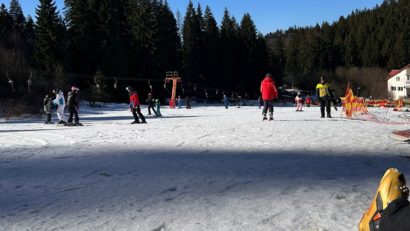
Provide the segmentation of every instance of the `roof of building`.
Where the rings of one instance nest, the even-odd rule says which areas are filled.
[[[407,68],[410,67],[410,64],[407,65],[401,69],[397,69],[391,70],[391,71],[388,75],[386,79],[387,80],[388,80],[395,76]]]

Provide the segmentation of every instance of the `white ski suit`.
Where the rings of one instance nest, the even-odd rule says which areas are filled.
[[[60,121],[65,121],[66,123],[66,118],[64,114],[65,105],[65,101],[64,96],[62,91],[59,91],[56,95],[56,99],[52,102],[58,106],[57,111],[57,115]]]

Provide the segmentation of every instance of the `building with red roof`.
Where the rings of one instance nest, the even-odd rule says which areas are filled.
[[[400,98],[410,98],[410,64],[401,69],[393,70],[392,69],[386,79],[387,81],[387,85],[389,96],[394,100],[396,100]]]

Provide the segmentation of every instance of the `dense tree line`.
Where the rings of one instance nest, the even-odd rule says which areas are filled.
[[[388,70],[401,68],[410,62],[410,47],[405,44],[410,44],[410,17],[407,13],[410,9],[410,0],[388,0],[372,9],[354,11],[347,17],[340,17],[338,21],[331,24],[324,22],[313,27],[297,28],[291,28],[285,31],[278,31],[267,35],[266,40],[272,50],[272,59],[275,60],[274,65],[276,72],[281,75],[286,83],[298,86],[307,86],[311,89],[322,74],[330,75],[339,81],[349,77],[344,75],[340,77],[340,73],[345,73],[349,69],[359,68],[363,70],[369,69],[369,72],[374,73],[374,69],[378,68],[380,73],[384,73],[384,76],[368,76],[366,81],[360,81],[363,87],[364,82],[370,83],[374,81],[384,81],[382,77],[386,77]],[[347,70],[340,71],[341,67]],[[358,85],[359,81],[354,83]]]
[[[238,23],[226,8],[221,22],[219,26],[209,7],[189,2],[183,19],[176,18],[165,0],[65,0],[64,12],[59,12],[53,0],[39,0],[34,21],[30,16],[25,17],[18,0],[11,0],[9,8],[2,4],[0,8],[0,97],[15,97],[29,92],[28,86],[29,70],[33,73],[33,85],[37,84],[36,90],[54,87],[64,88],[71,84],[77,84],[93,93],[95,98],[101,98],[101,90],[104,90],[104,99],[120,99],[123,94],[112,87],[112,80],[103,76],[118,76],[130,78],[129,82],[120,81],[119,88],[131,83],[136,84],[132,79],[164,79],[166,71],[179,71],[185,82],[238,92],[253,97],[258,90],[259,83],[265,72],[272,72],[278,82],[311,90],[320,75],[325,74],[341,79],[341,69],[358,68],[378,68],[385,71],[390,68],[400,68],[409,62],[410,22],[406,13],[410,8],[410,1],[404,0],[387,1],[371,10],[354,11],[347,17],[342,17],[336,22],[302,28],[295,27],[269,34],[265,36],[259,33],[250,14],[245,14]],[[7,77],[11,77],[16,88],[14,93]],[[146,89],[149,85],[139,82],[137,88]],[[159,82],[155,87],[160,91],[163,83]],[[191,84],[186,86],[195,89]]]

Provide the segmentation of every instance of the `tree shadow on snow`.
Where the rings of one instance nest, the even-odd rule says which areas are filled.
[[[0,157],[0,214],[14,214],[20,210],[30,209],[34,211],[41,211],[43,216],[53,212],[53,208],[45,208],[51,203],[64,205],[64,213],[84,212],[84,208],[93,208],[118,201],[134,201],[135,207],[123,208],[133,210],[143,207],[152,200],[172,203],[185,194],[196,200],[207,197],[221,197],[238,193],[257,195],[261,193],[273,191],[295,191],[300,187],[309,187],[313,185],[320,188],[338,187],[342,184],[360,188],[364,182],[371,182],[376,187],[379,179],[387,168],[397,167],[406,175],[410,175],[410,160],[386,152],[373,155],[347,152],[338,152],[326,153],[322,151],[259,151],[247,152],[196,150],[192,149],[176,150],[172,146],[167,149],[129,150],[117,148],[95,152],[86,151],[79,153],[73,153],[69,151],[58,151],[51,157],[40,157],[22,160],[16,159],[5,161],[5,157]]]

